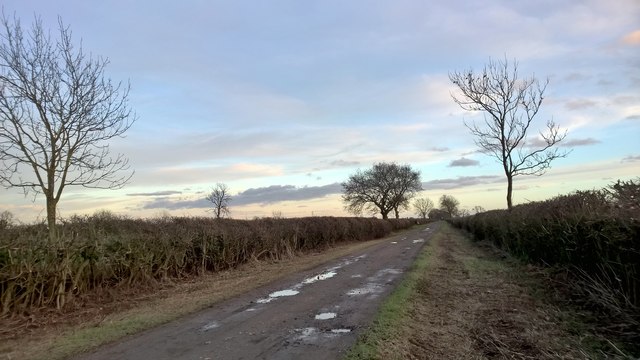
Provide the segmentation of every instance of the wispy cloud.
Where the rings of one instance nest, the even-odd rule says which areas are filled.
[[[358,161],[350,161],[339,159],[340,160],[335,160],[331,162],[330,163],[331,166],[340,167],[346,167],[358,165],[361,163]]]
[[[566,147],[587,146],[593,145],[601,143],[601,141],[593,138],[584,138],[582,139],[571,139],[565,142],[560,142],[560,146]]]
[[[569,110],[581,110],[594,107],[598,104],[596,101],[589,99],[573,99],[566,102],[565,103],[565,107]]]
[[[502,182],[505,180],[502,176],[490,175],[483,175],[481,176],[461,176],[456,178],[440,179],[423,182],[423,189],[427,190],[444,189],[454,189],[472,186],[482,184],[490,184]]]
[[[631,155],[624,158],[623,158],[621,162],[636,162],[640,161],[640,155]]]
[[[173,191],[169,190],[167,191],[160,191],[144,193],[130,193],[125,195],[130,196],[137,196],[150,197],[165,196],[181,194],[183,193],[180,191]]]
[[[621,39],[624,44],[636,46],[640,45],[640,29],[638,29],[627,34]]]
[[[449,165],[447,166],[452,167],[464,167],[475,166],[479,165],[479,161],[462,157],[462,158],[455,160],[451,161]]]
[[[313,186],[297,187],[293,185],[274,185],[266,187],[252,188],[246,190],[232,197],[231,205],[267,204],[270,204],[283,201],[293,201],[306,200],[323,197],[329,195],[340,193],[342,192],[342,187],[340,183],[333,183],[322,186]]]

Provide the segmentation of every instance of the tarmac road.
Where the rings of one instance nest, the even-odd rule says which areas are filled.
[[[100,347],[95,352],[76,357],[85,360],[110,359],[301,359],[308,360],[341,358],[355,342],[358,336],[371,322],[381,303],[395,287],[439,225],[439,223],[420,226],[387,238],[384,242],[359,252],[296,275],[288,277],[174,322],[141,333],[118,342]]]

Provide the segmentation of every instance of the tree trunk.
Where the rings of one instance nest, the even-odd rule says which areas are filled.
[[[398,219],[399,219],[399,213],[398,208],[394,208],[395,214],[395,218]]]
[[[382,219],[388,219],[388,212],[385,212],[387,213],[381,211]]]
[[[52,241],[56,239],[57,232],[56,229],[56,213],[57,201],[50,195],[46,193],[46,203],[47,217],[47,221],[49,232],[49,240]]]
[[[507,175],[508,186],[507,187],[507,202],[508,210],[511,210],[512,208],[512,198],[513,182],[513,178],[511,175]]]

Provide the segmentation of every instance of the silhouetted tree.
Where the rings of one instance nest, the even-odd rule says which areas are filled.
[[[415,200],[413,205],[415,210],[418,215],[424,219],[426,219],[426,218],[430,211],[434,208],[434,204],[433,201],[428,198],[424,197],[426,198],[419,198]]]
[[[390,211],[395,210],[396,219],[399,217],[399,208],[405,208],[416,192],[421,190],[420,173],[414,170],[408,165],[398,165],[394,163],[377,163],[370,169],[363,171],[358,170],[356,174],[350,176],[349,180],[342,184],[344,193],[342,197],[348,211],[355,214],[360,214],[364,210],[380,213],[383,219],[387,219]]]
[[[547,121],[545,131],[538,132],[542,139],[528,139],[527,135],[531,130],[532,123],[540,108],[549,79],[541,83],[534,77],[521,79],[518,74],[518,64],[515,60],[511,65],[506,59],[502,61],[490,60],[481,73],[477,73],[472,70],[449,73],[449,79],[461,90],[459,95],[452,95],[455,102],[463,109],[469,111],[481,111],[485,113],[484,121],[479,124],[474,122],[464,124],[475,137],[475,142],[483,152],[496,158],[503,167],[507,180],[507,205],[510,210],[512,206],[513,176],[521,175],[543,175],[554,159],[564,157],[568,154],[553,147],[566,137],[566,132],[561,132],[559,127],[551,120]]]
[[[7,188],[14,187],[20,188],[26,193],[44,194],[50,238],[55,238],[56,209],[64,189],[68,186],[80,186],[92,188],[115,189],[121,188],[132,176],[133,172],[120,173],[128,168],[128,159],[121,155],[111,157],[107,141],[113,138],[120,137],[130,128],[135,119],[128,105],[129,85],[115,84],[104,78],[104,70],[108,63],[106,59],[85,54],[81,48],[72,44],[71,31],[59,20],[58,37],[54,40],[44,28],[40,19],[36,18],[29,32],[24,34],[18,19],[9,20],[4,14],[1,21],[0,48],[0,183]]]
[[[458,215],[459,211],[458,207],[460,203],[459,202],[456,198],[450,195],[445,194],[440,197],[439,201],[440,205],[440,209],[446,212],[452,217]]]
[[[207,195],[206,200],[212,203],[212,210],[216,219],[221,218],[230,214],[229,205],[231,198],[229,189],[227,185],[223,183],[216,183],[211,192]]]

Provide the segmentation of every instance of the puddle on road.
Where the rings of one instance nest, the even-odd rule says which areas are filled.
[[[299,294],[299,291],[291,289],[285,289],[287,290],[282,290],[271,293],[268,298],[258,299],[256,302],[261,304],[268,303],[272,301],[277,298],[282,297],[293,296]]]
[[[330,339],[338,337],[338,336],[350,333],[353,330],[348,328],[324,329],[320,329],[313,327],[309,327],[307,328],[303,328],[293,329],[297,336],[293,336],[296,341],[307,343],[316,343],[321,337],[326,339]]]
[[[304,285],[315,283],[315,282],[325,280],[333,277],[338,274],[337,273],[336,271],[327,271],[327,272],[308,278],[303,281],[302,284],[306,284]]]
[[[212,321],[201,328],[201,331],[205,331],[205,332],[219,327],[220,325],[218,322],[214,321]]]
[[[420,238],[419,239],[413,240],[414,245],[416,243],[420,243],[424,242],[424,239]]]
[[[335,318],[337,315],[337,314],[332,312],[328,312],[326,313],[322,313],[315,315],[315,319],[318,320],[326,320]]]
[[[380,285],[375,283],[369,283],[361,287],[349,290],[346,294],[350,296],[354,296],[372,294],[376,294],[378,293],[382,290]]]

